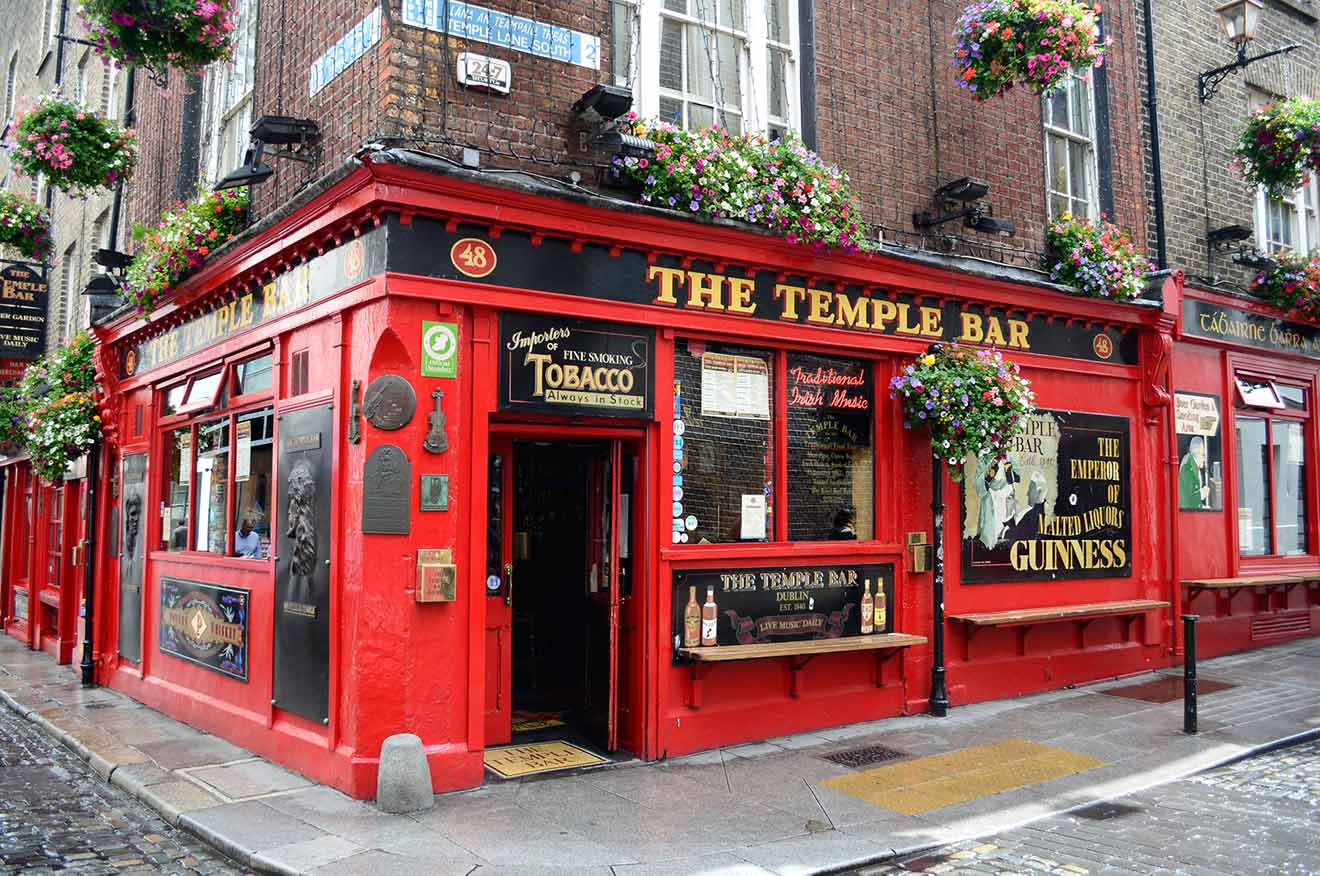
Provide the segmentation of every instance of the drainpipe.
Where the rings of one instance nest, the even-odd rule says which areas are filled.
[[[93,655],[95,590],[96,527],[100,458],[103,445],[98,438],[88,452],[87,487],[87,503],[84,569],[84,638],[83,651],[80,665],[82,686],[89,687],[95,685]]]
[[[1145,56],[1147,71],[1147,86],[1146,103],[1151,144],[1152,180],[1152,193],[1155,217],[1157,268],[1162,270],[1167,268],[1167,243],[1160,143],[1158,119],[1152,5],[1151,0],[1143,0],[1143,12],[1145,35]]]

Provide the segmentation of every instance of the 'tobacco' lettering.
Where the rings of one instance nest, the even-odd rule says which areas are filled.
[[[530,363],[534,365],[534,396],[543,397],[546,389],[590,390],[626,393],[633,389],[634,377],[631,371],[626,369],[582,366],[573,364],[561,364],[553,362],[550,354],[527,353],[525,364]]]

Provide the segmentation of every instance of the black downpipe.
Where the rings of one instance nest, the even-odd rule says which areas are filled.
[[[54,79],[55,86],[59,86],[62,82],[64,66],[65,46],[65,40],[63,36],[66,31],[68,6],[68,0],[62,0],[59,12],[58,31],[56,41],[56,65]]]
[[[95,590],[96,526],[100,460],[103,445],[98,438],[88,452],[87,487],[86,504],[87,510],[85,522],[86,534],[84,542],[85,546],[83,595],[84,601],[84,646],[80,665],[82,686],[89,687],[95,685],[93,655]]]
[[[801,126],[800,135],[805,146],[814,151],[817,147],[817,80],[816,57],[816,21],[814,0],[804,0],[799,5],[799,23],[801,58],[799,80],[801,112]]]
[[[1152,5],[1151,0],[1143,0],[1143,10],[1145,35],[1145,55],[1147,71],[1147,87],[1146,104],[1150,131],[1152,170],[1152,191],[1155,219],[1157,268],[1163,270],[1167,268],[1167,241],[1163,183],[1158,118]]]
[[[201,119],[203,107],[203,77],[199,74],[189,74],[186,80],[182,113],[180,159],[176,180],[175,195],[178,200],[189,201],[196,195],[199,176],[201,149]]]

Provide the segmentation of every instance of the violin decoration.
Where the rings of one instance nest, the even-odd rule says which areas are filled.
[[[426,451],[437,454],[444,453],[448,448],[448,438],[445,430],[446,424],[446,417],[442,410],[443,391],[437,389],[432,392],[432,396],[435,400],[435,409],[429,416],[429,429],[423,441],[423,447]]]

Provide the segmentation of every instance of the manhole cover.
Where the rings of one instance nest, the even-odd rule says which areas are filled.
[[[1105,821],[1145,812],[1142,807],[1118,802],[1105,802],[1075,810],[1069,814],[1082,818],[1095,821]]]
[[[823,759],[851,768],[858,768],[899,759],[907,756],[906,753],[879,745],[873,745],[823,756]]]
[[[1163,676],[1154,680],[1132,685],[1104,690],[1100,693],[1112,696],[1121,697],[1152,703],[1168,703],[1183,698],[1183,678],[1176,676]],[[1207,678],[1199,678],[1197,682],[1197,696],[1234,688],[1236,685]]]

